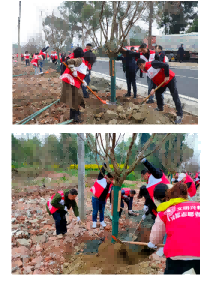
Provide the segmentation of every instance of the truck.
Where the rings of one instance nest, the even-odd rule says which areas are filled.
[[[170,61],[175,61],[179,60],[179,55],[177,54],[179,46],[180,48],[181,44],[183,44],[184,52],[184,60],[188,61],[189,60],[198,60],[198,33],[194,32],[193,33],[179,34],[164,35],[160,36],[156,36],[156,45],[161,45],[165,53],[169,60]]]

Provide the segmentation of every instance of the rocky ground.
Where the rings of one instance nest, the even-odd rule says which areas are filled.
[[[176,116],[175,109],[165,105],[163,113],[155,112],[156,104],[150,105],[146,104],[142,106],[139,104],[143,101],[143,97],[139,96],[139,92],[137,99],[127,98],[123,97],[126,92],[127,91],[116,88],[117,105],[106,105],[101,103],[96,97],[91,94],[89,99],[85,99],[86,108],[81,110],[82,111],[81,118],[84,124],[173,124]],[[13,124],[15,124],[32,114],[60,98],[61,88],[61,81],[59,78],[60,75],[53,69],[49,68],[43,75],[33,76],[34,70],[32,66],[25,67],[23,64],[21,66],[13,65],[13,75],[18,75],[24,73],[28,75],[13,77]],[[70,119],[69,116],[69,111],[63,103],[57,103],[37,117],[26,124],[58,124]],[[101,99],[110,101],[110,84],[107,80],[103,79],[92,78],[90,86],[98,95]],[[198,124],[198,117],[188,114],[184,114],[183,124]]]
[[[101,273],[110,274],[114,273],[121,274],[162,274],[165,266],[165,258],[161,258],[154,253],[140,253],[141,249],[136,246],[129,247],[128,251],[130,255],[130,259],[125,259],[120,253],[120,245],[110,243],[111,239],[111,223],[109,205],[108,201],[106,208],[105,220],[107,224],[106,229],[101,228],[99,222],[97,222],[97,230],[92,230],[92,217],[91,194],[89,190],[95,179],[91,178],[86,178],[86,187],[85,191],[86,205],[86,218],[84,222],[85,227],[76,223],[76,219],[72,211],[69,211],[68,222],[68,231],[64,238],[58,240],[55,234],[55,227],[53,218],[46,213],[45,205],[50,196],[62,188],[75,187],[74,183],[66,186],[55,182],[64,175],[44,171],[44,174],[38,176],[39,180],[43,177],[47,176],[55,183],[42,186],[24,186],[18,178],[18,187],[12,189],[12,215],[11,219],[12,225],[12,274],[94,274]],[[150,215],[142,225],[141,230],[135,235],[136,225],[142,218],[144,201],[134,198],[133,208],[137,213],[137,217],[128,217],[128,213],[126,207],[119,222],[119,234],[121,239],[126,240],[133,240],[136,238],[140,241],[148,242],[151,224],[152,226]],[[126,181],[126,185],[135,184],[134,188],[138,190],[142,182],[134,182]],[[105,243],[100,244],[99,239],[95,236],[94,232],[101,237],[105,237]],[[107,266],[110,260],[111,267]]]

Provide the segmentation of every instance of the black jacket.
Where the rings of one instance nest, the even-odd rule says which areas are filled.
[[[129,56],[128,54],[125,58],[122,54],[122,56],[118,56],[117,59],[118,60],[122,60],[123,64],[125,64],[126,73],[127,72],[136,72],[138,68],[137,63],[136,65],[135,57],[134,59],[133,54],[137,54],[135,52],[129,51]]]
[[[165,77],[169,77],[169,65],[166,63],[164,63],[160,61],[155,60],[151,62],[152,67],[155,69],[159,69],[163,68],[165,73]],[[154,89],[158,86],[157,85],[153,83],[153,85],[152,89]]]

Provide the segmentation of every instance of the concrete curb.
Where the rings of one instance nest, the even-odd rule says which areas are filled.
[[[193,98],[182,95],[178,95],[180,96],[181,103],[184,104],[184,112],[189,113],[193,115],[198,116],[198,99]],[[148,86],[142,84],[136,83],[138,92],[140,96],[145,97],[147,96],[148,90]],[[169,91],[164,92],[165,104],[167,104],[167,105],[174,108],[175,107],[174,102],[171,95]],[[91,71],[91,77],[95,77],[98,78],[103,79],[103,78],[109,81],[111,80],[111,77],[108,75],[102,73]],[[127,84],[125,80],[120,78],[116,78],[116,82],[117,86],[121,88],[123,90],[127,90]]]

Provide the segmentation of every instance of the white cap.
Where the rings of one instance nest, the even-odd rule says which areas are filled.
[[[186,177],[186,174],[184,173],[180,173],[177,180],[180,182],[182,180],[184,180],[182,179]]]

